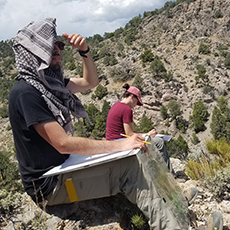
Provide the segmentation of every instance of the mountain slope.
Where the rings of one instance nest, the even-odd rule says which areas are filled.
[[[139,123],[143,114],[149,117],[159,132],[163,130],[176,138],[181,134],[188,143],[191,153],[196,154],[207,151],[205,145],[206,140],[212,138],[210,131],[211,115],[218,98],[223,94],[229,102],[229,82],[230,70],[225,67],[226,54],[229,50],[230,20],[230,2],[226,0],[221,1],[215,0],[199,0],[189,3],[183,2],[173,7],[169,7],[160,13],[153,11],[142,18],[138,17],[130,21],[120,33],[111,33],[101,40],[90,44],[91,51],[95,58],[95,62],[102,85],[108,89],[108,93],[102,100],[92,99],[95,89],[91,93],[77,95],[85,105],[92,103],[101,109],[104,99],[112,104],[119,100],[124,91],[121,86],[127,81],[131,86],[138,76],[143,79],[142,90],[144,106],[135,108],[134,113],[135,123]],[[161,106],[167,106],[172,98],[181,104],[183,119],[189,123],[189,118],[193,110],[194,103],[200,100],[207,106],[209,117],[205,124],[205,130],[196,134],[201,142],[195,146],[191,141],[191,137],[194,132],[193,128],[190,124],[186,132],[182,132],[171,119],[164,120],[160,112]],[[192,207],[193,217],[199,226],[206,224],[206,214],[218,208],[222,210],[225,215],[224,222],[229,224],[229,199],[219,204],[214,197],[203,188],[198,187],[202,193],[197,204]],[[1,120],[1,148],[13,152],[13,140],[7,117]],[[166,75],[154,72],[151,68],[151,61],[143,62],[142,56],[147,51],[153,54],[152,58],[159,57],[166,70]],[[118,224],[113,228],[107,225],[102,227],[103,221],[98,221],[95,213],[100,212],[102,217],[105,211],[102,206],[107,206],[107,201],[99,201],[90,214],[95,223],[100,222],[98,229],[119,229]],[[70,65],[68,61],[64,71],[66,77],[80,77],[75,73],[80,70],[66,68]],[[81,203],[81,209],[86,222],[90,219],[86,211],[92,203]],[[199,66],[204,66],[208,80],[197,79]],[[119,222],[122,218],[116,213],[109,213],[111,221]],[[2,73],[7,74],[7,79],[15,72],[14,68],[6,72],[0,64]],[[182,186],[194,185],[199,186],[199,182],[189,180],[186,183],[182,182]],[[77,67],[81,62],[79,55],[74,52],[74,63]],[[183,170],[185,166],[180,164],[178,170]],[[211,207],[204,202],[212,202]],[[1,64],[6,62],[1,58]],[[82,230],[84,226],[77,227]],[[27,203],[27,209],[31,208]],[[111,200],[107,200],[109,205]],[[63,227],[59,229],[67,229]]]

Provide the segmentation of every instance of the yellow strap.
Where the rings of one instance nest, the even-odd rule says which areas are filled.
[[[78,201],[78,199],[76,191],[74,185],[72,181],[72,178],[67,178],[65,182],[65,184],[69,198],[70,201],[73,202]]]

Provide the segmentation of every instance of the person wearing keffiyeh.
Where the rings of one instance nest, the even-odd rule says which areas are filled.
[[[88,47],[85,38],[76,33],[69,34],[63,33],[65,43],[59,41],[56,32],[56,18],[48,18],[39,22],[32,22],[18,32],[14,40],[13,46],[18,74],[16,78],[17,82],[10,92],[9,101],[9,116],[13,134],[17,158],[22,181],[25,190],[35,203],[43,208],[49,207],[60,204],[67,204],[72,202],[65,187],[65,183],[68,178],[72,178],[76,192],[77,197],[79,201],[110,196],[122,192],[143,211],[149,221],[151,227],[159,229],[180,229],[177,222],[169,211],[164,207],[164,202],[156,192],[153,182],[147,175],[139,158],[135,155],[82,170],[56,176],[42,177],[42,175],[54,167],[62,164],[71,154],[90,155],[122,151],[139,148],[143,150],[139,153],[147,152],[148,148],[144,142],[144,138],[136,134],[121,141],[97,140],[74,136],[74,133],[71,116],[75,118],[88,118],[86,111],[75,94],[95,87],[99,83],[96,69]],[[66,43],[72,44],[73,49],[77,49],[82,58],[83,68],[83,77],[66,79],[63,75],[61,60],[61,51]]]
[[[17,82],[10,92],[9,101],[9,116],[12,128],[17,157],[19,164],[19,169],[25,191],[29,194],[36,203],[49,198],[61,179],[57,176],[45,178],[40,178],[43,174],[52,168],[61,164],[69,157],[69,154],[90,155],[127,150],[135,148],[141,148],[146,151],[148,149],[143,142],[143,138],[136,135],[120,143],[103,140],[94,140],[86,138],[74,136],[72,121],[71,116],[78,118],[88,118],[87,114],[80,101],[75,94],[89,89],[95,87],[99,83],[96,69],[88,47],[85,38],[76,33],[68,34],[63,32],[63,36],[67,43],[71,44],[74,49],[78,50],[82,58],[83,68],[83,78],[64,79],[61,62],[61,50],[63,50],[65,43],[59,41],[56,31],[56,18],[47,18],[42,21],[30,23],[19,31],[13,41],[13,46],[18,74],[16,78]],[[59,203],[61,200],[53,201],[49,200],[48,205]],[[66,200],[70,202],[67,196]]]

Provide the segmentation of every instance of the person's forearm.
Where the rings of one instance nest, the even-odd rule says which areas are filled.
[[[87,52],[86,57],[82,57],[83,65],[83,80],[84,78],[89,85],[89,88],[93,88],[99,84],[99,81],[96,68],[92,57],[90,53],[88,53]]]
[[[74,93],[76,93],[88,90],[89,89],[93,88],[98,85],[99,82],[98,77],[94,63],[90,53],[88,53],[86,54],[87,58],[83,57],[82,56],[83,62],[83,78],[71,78],[67,86],[66,87]]]
[[[130,145],[128,144],[123,143],[123,141],[113,141],[101,140],[97,140],[81,137],[73,137],[69,136],[67,140],[63,143],[62,147],[58,149],[60,153],[72,154],[85,155],[92,155],[105,153],[123,151],[131,149]]]
[[[83,57],[82,55],[83,67],[83,78],[71,78],[70,81],[66,87],[74,93],[86,91],[87,90],[93,88],[99,84],[98,76],[97,75],[97,71],[92,57],[90,53],[90,52],[87,52],[88,47],[85,38],[79,35],[74,33],[69,35],[67,33],[63,33],[63,35],[69,42],[73,47],[79,50],[79,52],[82,51]],[[87,53],[83,53],[86,51]]]
[[[82,137],[75,137],[67,135],[63,128],[55,121],[51,122],[47,122],[41,123],[36,124],[33,126],[37,133],[43,138],[58,151],[63,154],[68,154],[91,155],[104,153],[123,151],[136,148],[141,148],[145,150],[147,149],[143,142],[144,139],[137,135],[134,135],[131,137],[121,141],[96,140]]]

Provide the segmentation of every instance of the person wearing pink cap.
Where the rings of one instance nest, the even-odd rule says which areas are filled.
[[[115,103],[111,108],[109,112],[107,117],[106,130],[106,140],[117,140],[122,138],[121,134],[126,134],[124,135],[132,136],[134,133],[145,134],[140,132],[135,132],[133,128],[133,111],[132,109],[136,106],[142,106],[143,104],[141,97],[141,93],[139,89],[126,83],[126,84],[122,87],[126,89],[123,95],[122,100]],[[152,137],[151,140],[156,146],[161,153],[165,161],[170,172],[175,176],[175,173],[172,167],[168,153],[166,147],[162,138],[156,137],[157,132],[154,128],[147,133]]]
[[[133,113],[132,109],[136,106],[142,106],[143,104],[142,100],[141,99],[141,93],[139,89],[126,83],[126,84],[122,87],[126,89],[123,95],[122,100],[115,103],[110,110],[108,114],[107,120],[106,133],[106,139],[109,140],[113,140],[121,138],[121,133],[124,134],[131,136],[134,134],[133,125]],[[154,137],[156,134],[155,128],[149,132],[149,133],[151,137]]]

